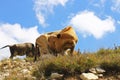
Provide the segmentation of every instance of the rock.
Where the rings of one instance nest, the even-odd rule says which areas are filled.
[[[24,74],[30,74],[30,71],[27,69],[23,69],[21,72]]]
[[[63,74],[53,73],[52,73],[50,77],[50,80],[55,80],[53,79],[57,80],[61,79],[60,80],[63,78]]]
[[[84,80],[97,80],[98,78],[99,77],[92,73],[82,73],[80,76],[81,79]]]
[[[96,67],[96,71],[99,75],[100,74],[105,72],[105,70],[99,67]]]
[[[89,68],[89,72],[96,74],[97,73],[95,68],[91,68],[90,70]]]
[[[97,76],[100,78],[104,77],[103,76],[103,74],[98,74]]]
[[[117,75],[117,78],[120,79],[120,75]]]
[[[105,72],[105,70],[99,67],[95,67],[97,68],[93,68],[89,69],[89,72],[96,74],[100,74]]]
[[[34,67],[30,66],[29,65],[28,70],[32,71],[34,69],[32,68]]]
[[[9,78],[15,77],[11,75],[15,75],[17,79],[18,78],[20,77],[18,76],[25,75],[23,77],[28,79],[29,80],[36,80],[36,77],[32,76],[32,72],[34,68],[35,69],[35,67],[34,66],[36,65],[34,65],[30,62],[26,62],[25,60],[21,60],[15,59],[16,60],[5,59],[7,60],[0,61],[0,80],[5,80],[3,79],[9,80],[7,79],[11,80]],[[18,74],[15,74],[16,73]]]
[[[22,60],[20,61],[25,63],[27,61],[23,59],[20,59]]]
[[[4,77],[6,77],[10,75],[9,73],[4,73]]]
[[[4,80],[5,78],[6,77],[10,75],[9,73],[5,73],[1,72],[0,75],[0,80]]]

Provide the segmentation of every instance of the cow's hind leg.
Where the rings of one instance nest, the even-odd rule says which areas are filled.
[[[40,57],[40,52],[39,47],[36,43],[36,46],[34,50],[34,63],[37,59],[37,57]]]
[[[10,46],[9,50],[10,48],[10,52],[11,54],[10,59],[13,59],[14,55],[14,51]]]

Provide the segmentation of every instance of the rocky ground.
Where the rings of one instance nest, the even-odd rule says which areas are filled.
[[[27,62],[26,60],[18,59],[13,60],[7,59],[0,62],[0,80],[5,80],[3,79],[7,80],[5,79],[10,80],[11,79],[12,80],[12,78],[16,78],[16,79],[15,80],[17,79],[18,80],[17,78],[19,77],[20,77],[24,78],[22,77],[27,78],[29,77],[29,79],[34,79],[36,78],[32,76],[32,73],[34,69],[34,63],[32,62]]]
[[[0,62],[0,80],[24,80],[22,79],[27,80],[37,80],[37,78],[36,77],[32,75],[32,72],[35,70],[37,62],[36,63],[29,61],[31,62],[21,59],[17,59],[13,60],[7,59]],[[120,75],[109,76],[105,76],[104,73],[106,71],[100,68],[93,68],[91,69],[90,69],[89,73],[86,73],[78,74],[75,76],[64,76],[64,74],[52,73],[51,76],[47,79],[44,78],[43,80],[120,80]],[[93,77],[93,78],[90,77],[94,76]]]

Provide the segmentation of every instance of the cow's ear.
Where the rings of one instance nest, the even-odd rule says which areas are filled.
[[[59,34],[58,33],[57,38],[60,38],[62,36]]]

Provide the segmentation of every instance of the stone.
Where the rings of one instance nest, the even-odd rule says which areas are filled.
[[[32,71],[34,69],[32,68],[34,67],[30,66],[29,65],[28,70]]]
[[[23,69],[21,72],[24,74],[30,74],[30,71],[27,69]]]
[[[63,78],[63,74],[56,73],[52,73],[50,77],[50,79],[53,79],[51,80],[56,79],[60,79],[61,80]]]
[[[120,79],[120,75],[117,75],[117,78]]]
[[[98,78],[98,76],[92,73],[82,73],[80,76],[81,79],[84,80],[97,80]]]
[[[25,59],[21,59],[22,62],[26,62],[26,60]]]
[[[97,68],[93,68],[89,69],[89,72],[96,74],[101,74],[105,72],[105,70],[99,67],[95,67]]]
[[[10,75],[9,73],[4,73],[5,78],[6,77]]]
[[[89,68],[89,72],[96,74],[97,73],[95,68],[91,68],[90,70]]]
[[[100,74],[105,72],[105,70],[99,67],[96,67],[96,71],[99,75]]]
[[[97,76],[100,78],[104,77],[103,76],[103,74],[98,74]]]

